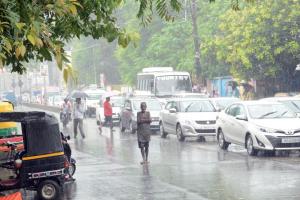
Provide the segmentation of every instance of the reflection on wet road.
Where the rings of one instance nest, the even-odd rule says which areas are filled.
[[[165,139],[161,139],[158,135],[153,135],[150,145],[150,164],[146,166],[139,165],[141,158],[136,140],[136,136],[129,133],[120,133],[119,129],[115,127],[115,132],[111,133],[108,129],[104,129],[102,135],[98,132],[95,119],[85,119],[84,125],[87,136],[84,140],[79,136],[76,140],[71,139],[70,143],[73,149],[74,156],[77,161],[77,170],[75,174],[76,182],[66,185],[63,200],[81,200],[85,199],[94,200],[102,199],[115,200],[147,200],[174,199],[179,200],[224,199],[247,199],[251,200],[264,199],[300,199],[300,191],[298,187],[300,183],[299,152],[293,152],[289,155],[284,154],[272,157],[262,154],[257,157],[248,157],[244,148],[237,146],[229,147],[229,152],[218,149],[215,138],[209,138],[206,143],[189,140],[182,143],[178,142],[175,136],[169,136]],[[72,134],[72,127],[70,123],[68,128],[64,130],[64,134]]]

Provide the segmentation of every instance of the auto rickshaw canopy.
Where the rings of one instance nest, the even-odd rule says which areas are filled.
[[[34,157],[52,154],[59,153],[59,154],[63,153],[63,149],[59,127],[58,121],[55,117],[44,112],[0,112],[0,122],[8,122],[12,121],[21,123],[23,139],[24,147],[25,152],[24,157]]]

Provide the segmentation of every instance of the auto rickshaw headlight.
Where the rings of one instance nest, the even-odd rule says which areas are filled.
[[[69,163],[68,159],[65,157],[64,166],[66,168],[68,168],[70,164]]]

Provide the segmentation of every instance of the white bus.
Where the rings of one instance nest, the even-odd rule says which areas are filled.
[[[149,68],[144,68],[142,72],[137,74],[137,85],[136,89],[140,91],[147,91],[154,95],[158,97],[162,97],[171,96],[177,93],[186,92],[192,92],[192,86],[190,74],[187,72],[173,71],[173,67],[153,67]]]

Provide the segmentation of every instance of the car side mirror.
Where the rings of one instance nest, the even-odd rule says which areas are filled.
[[[66,139],[69,140],[71,139],[70,136],[66,136]]]
[[[247,117],[244,115],[237,115],[235,118],[238,120],[248,121]]]
[[[300,113],[296,113],[296,115],[299,119],[300,117]]]
[[[172,108],[168,110],[170,111],[168,112],[172,113],[176,113],[178,111],[174,108]]]
[[[216,111],[217,112],[221,112],[223,110],[221,108],[217,108]]]

